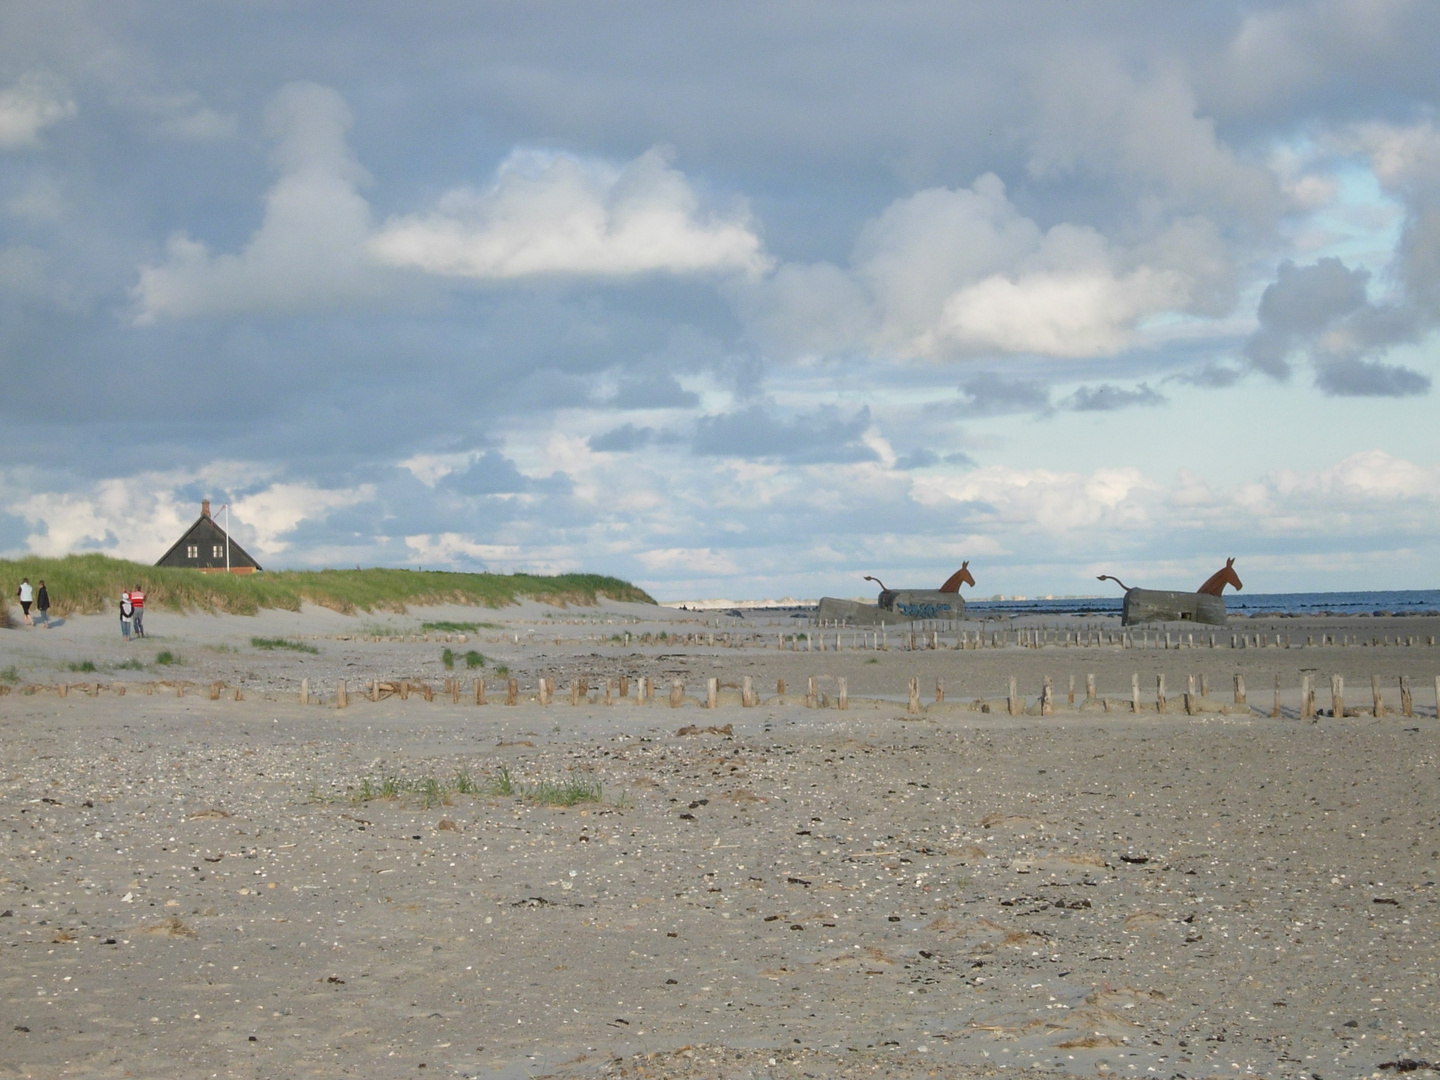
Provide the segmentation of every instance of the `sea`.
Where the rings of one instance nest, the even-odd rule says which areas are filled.
[[[1297,615],[1380,615],[1421,614],[1440,615],[1440,590],[1417,590],[1287,593],[1237,593],[1227,590],[1224,599],[1229,614],[1255,615],[1264,614]],[[1123,597],[1117,597],[1007,600],[967,600],[967,608],[973,611],[1016,616],[1025,615],[1053,615],[1121,614]]]

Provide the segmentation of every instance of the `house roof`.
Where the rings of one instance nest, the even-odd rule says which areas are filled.
[[[204,550],[204,545],[224,544],[227,540],[227,534],[209,514],[207,509],[154,565],[189,566],[193,563],[181,554],[186,544],[197,544]],[[260,565],[232,538],[228,538],[229,548],[229,566],[234,567],[261,569]],[[213,560],[209,558],[201,558],[201,562],[209,567]]]

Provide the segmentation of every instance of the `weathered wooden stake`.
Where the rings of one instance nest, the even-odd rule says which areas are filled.
[[[238,702],[244,700],[243,690],[237,686],[234,691],[234,700]]]
[[[844,677],[837,677],[837,706],[840,711],[848,711],[848,698],[847,679]]]
[[[399,688],[399,695],[402,701],[408,700],[410,689],[410,684],[408,680],[401,680]]]
[[[1095,675],[1092,673],[1087,673],[1086,678],[1086,702],[1093,702],[1096,697],[1096,688]]]
[[[1234,703],[1242,705],[1247,703],[1245,681],[1243,674],[1236,673],[1234,677]]]
[[[1020,714],[1020,703],[1018,694],[1017,677],[1012,675],[1009,679],[1007,707],[1009,715],[1015,716]]]
[[[1332,674],[1331,679],[1332,715],[1336,718],[1343,718],[1345,714],[1344,697],[1344,683],[1343,676],[1336,674]]]
[[[1157,713],[1164,714],[1166,710],[1165,675],[1161,674],[1157,676],[1157,688],[1156,693]]]
[[[818,693],[817,680],[815,676],[809,676],[807,679],[807,688],[805,702],[806,708],[817,708],[819,703],[818,700]]]
[[[777,691],[776,689],[777,696],[783,699],[786,691],[785,682],[783,678],[779,678],[777,681]]]
[[[1196,710],[1195,703],[1195,676],[1192,674],[1187,676],[1187,687],[1184,697],[1184,707],[1187,715],[1195,715]]]
[[[628,699],[629,689],[629,681],[628,676],[621,675],[618,681],[618,696],[622,699]]]
[[[300,703],[307,706],[310,702],[309,685],[308,677],[302,680],[300,695]]]
[[[1300,718],[1303,720],[1311,718],[1313,709],[1313,696],[1311,676],[1307,673],[1302,673],[1301,682]]]
[[[427,702],[433,702],[434,698],[434,689],[427,683],[421,683],[422,695]]]
[[[345,680],[340,680],[337,685],[336,700],[337,709],[343,709],[348,707],[347,687]],[[218,698],[218,689],[216,695]]]
[[[1403,716],[1410,717],[1414,716],[1413,707],[1413,699],[1408,676],[1402,674],[1399,678],[1401,701],[1401,708]]]
[[[452,704],[458,704],[460,700],[461,689],[458,677],[453,677],[448,680]]]
[[[683,703],[684,693],[684,683],[682,679],[676,678],[672,680],[670,694],[670,707],[675,708],[681,707]]]
[[[1140,690],[1138,673],[1132,673],[1132,712],[1137,714],[1141,712]]]
[[[935,687],[935,700],[936,704],[945,702],[945,693],[942,679],[937,676]]]
[[[1042,716],[1053,715],[1054,711],[1052,678],[1046,676],[1044,681],[1041,698],[1041,707],[1040,711]]]
[[[486,693],[486,684],[484,678],[475,678],[473,687],[474,703],[478,706],[482,706],[487,704]]]
[[[1385,705],[1378,675],[1371,675],[1372,690],[1373,712],[1374,717],[1379,718],[1385,716]]]
[[[748,708],[755,707],[757,703],[755,697],[753,678],[750,676],[744,676],[742,686],[742,707]]]
[[[918,688],[919,682],[918,677],[911,677],[909,681],[909,698],[907,706],[907,712],[912,715],[920,713],[919,689]]]
[[[608,706],[613,704],[612,691],[612,680],[607,676],[604,681],[604,704]]]
[[[1278,718],[1282,715],[1281,710],[1281,676],[1277,673],[1274,677],[1274,694],[1271,718]]]
[[[572,678],[571,693],[571,706],[579,706],[581,697],[581,684],[579,678]]]

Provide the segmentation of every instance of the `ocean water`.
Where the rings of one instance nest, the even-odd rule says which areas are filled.
[[[1394,614],[1440,613],[1440,589],[1424,590],[1333,592],[1262,594],[1227,591],[1224,596],[1227,611],[1232,614],[1280,613],[1301,615],[1327,613],[1339,615],[1373,614],[1383,612]],[[1118,596],[1105,598],[1008,601],[967,600],[967,607],[977,613],[988,612],[1016,615],[1033,614],[1120,614],[1124,598]]]

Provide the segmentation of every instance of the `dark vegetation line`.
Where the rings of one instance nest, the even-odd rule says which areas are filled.
[[[203,574],[190,569],[160,568],[94,553],[54,558],[25,557],[0,561],[0,582],[11,595],[24,576],[33,584],[46,580],[54,616],[97,613],[116,607],[122,592],[142,583],[147,607],[253,614],[264,608],[298,611],[304,601],[350,615],[357,611],[405,611],[409,605],[463,604],[496,608],[527,599],[556,604],[594,605],[600,598],[654,604],[653,598],[637,587],[616,577],[579,573],[550,576],[457,573],[378,568],[355,570],[279,571],[250,575]]]

